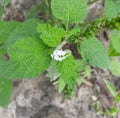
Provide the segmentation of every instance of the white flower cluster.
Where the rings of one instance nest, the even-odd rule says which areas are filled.
[[[65,59],[69,54],[68,50],[65,51],[61,50],[54,50],[53,54],[51,54],[51,56],[54,60],[61,61]]]

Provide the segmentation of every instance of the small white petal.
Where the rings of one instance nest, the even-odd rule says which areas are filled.
[[[53,54],[51,54],[51,56],[54,60],[61,61],[65,59],[68,55],[66,54],[69,54],[68,50],[64,51],[60,50],[54,50]]]

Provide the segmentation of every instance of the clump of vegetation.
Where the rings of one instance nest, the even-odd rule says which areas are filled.
[[[27,21],[23,22],[10,21],[6,22],[1,21],[0,24],[0,82],[0,106],[7,107],[10,99],[12,88],[12,81],[17,79],[30,78],[34,78],[46,71],[47,71],[47,75],[51,80],[49,81],[58,81],[58,91],[59,93],[63,92],[69,96],[73,95],[76,88],[76,85],[81,83],[81,78],[90,77],[91,71],[91,66],[96,67],[103,69],[108,69],[116,76],[120,76],[120,68],[119,63],[111,59],[112,56],[120,56],[120,11],[119,7],[120,5],[120,1],[116,0],[105,0],[105,14],[102,16],[92,21],[84,22],[87,12],[87,4],[86,0],[53,0],[49,1],[45,0],[44,4],[45,8],[45,16],[44,20],[39,20],[39,16],[35,18],[34,12],[38,12],[38,6],[31,8],[33,16],[27,10]],[[110,45],[107,51],[103,45],[96,37],[100,30],[106,31],[111,29]],[[118,100],[119,96],[116,92],[113,86],[108,81],[104,81],[114,97],[114,98]],[[66,44],[72,44],[76,46],[77,58],[73,51],[74,50],[64,48]],[[10,2],[8,1],[3,4],[6,5]],[[2,11],[1,15],[2,16]]]

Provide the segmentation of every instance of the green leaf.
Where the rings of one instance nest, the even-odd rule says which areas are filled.
[[[84,77],[90,78],[91,74],[91,69],[89,64],[88,66],[88,63],[84,60],[80,59],[82,60],[79,59],[75,60],[75,61],[77,68],[77,72],[81,73],[85,76]]]
[[[110,61],[104,47],[103,46],[100,41],[99,41],[94,37],[93,37],[89,39],[85,39],[81,42],[80,46],[81,52],[81,56],[82,54],[83,59],[87,61],[94,66],[96,66],[100,68],[109,68],[110,66]]]
[[[77,79],[76,68],[75,61],[72,55],[68,57],[67,58],[60,62],[57,61],[56,63],[58,71],[59,71],[60,75],[60,77],[68,87],[68,88],[73,89],[74,89],[75,85],[76,77]]]
[[[70,36],[73,35],[73,36],[77,34],[75,33],[81,32],[81,28],[77,25],[72,29],[68,32],[69,37]]]
[[[42,4],[40,0],[39,4],[37,0],[37,4],[33,5],[29,10],[25,10],[25,13],[26,19],[39,18],[39,14],[42,8],[43,10],[44,8],[43,2]]]
[[[85,65],[86,67],[87,63],[85,60],[81,59],[79,59],[75,60],[75,61],[77,69],[77,72],[81,72],[85,70]]]
[[[10,4],[10,0],[2,0],[4,1],[4,5],[7,6],[8,4],[9,2]]]
[[[120,1],[118,0],[105,0],[105,12],[106,16],[110,19],[115,18],[118,14],[119,12],[120,14]]]
[[[0,48],[0,58],[4,55],[2,54],[6,54],[7,53],[5,49]]]
[[[1,3],[0,5],[0,18],[1,20],[3,10],[2,7]]]
[[[116,60],[111,60],[111,66],[110,70],[112,74],[116,76],[120,76],[120,62],[119,62]]]
[[[111,116],[116,117],[116,116],[119,111],[119,110],[116,106],[112,106],[112,107],[106,110],[105,113],[107,115]]]
[[[50,55],[52,50],[45,45],[40,39],[35,39],[37,38],[28,37],[30,38],[26,38],[19,40],[12,45],[8,48],[8,53],[10,57],[10,59],[9,61],[1,60],[0,63],[0,75],[5,78],[10,79],[30,78],[36,77],[37,76],[45,71],[49,67],[51,59]]]
[[[120,31],[116,30],[113,30],[110,37],[113,48],[118,52],[120,52]]]
[[[60,94],[65,88],[66,84],[62,78],[59,78],[58,90]]]
[[[0,106],[7,108],[8,104],[9,104],[12,91],[12,81],[11,80],[7,80],[2,78],[0,78]]]
[[[92,77],[91,76],[91,69],[89,65],[86,65],[85,68],[84,76],[88,78]]]
[[[116,94],[115,99],[116,102],[120,102],[120,94]]]
[[[20,23],[18,22],[12,21],[8,21],[10,22],[0,22],[0,45],[3,45],[8,39],[8,38],[13,31]]]
[[[111,56],[120,56],[120,52],[117,52],[113,47],[111,43],[110,44],[110,45],[108,49],[108,55]]]
[[[8,40],[4,46],[5,47],[7,47],[19,40],[20,40],[26,37],[35,37],[39,38],[39,33],[37,31],[36,26],[37,28],[37,23],[40,22],[36,19],[30,19],[32,20],[28,20],[23,23],[22,23],[12,31],[8,38]],[[9,24],[7,27],[8,29]]]
[[[47,76],[48,77],[52,80],[50,81],[54,81],[59,78],[60,74],[58,71],[55,63],[54,60],[52,60],[49,67],[47,71],[48,71]]]
[[[38,29],[37,27],[39,33],[40,31],[41,35],[40,36],[44,43],[51,47],[56,47],[59,43],[60,45],[61,39],[65,36],[65,32],[62,28],[58,27],[55,27],[48,24],[38,24]]]
[[[116,90],[115,86],[109,81],[104,79],[104,81],[111,94],[114,96],[112,97],[115,97],[117,93]]]
[[[54,16],[59,19],[62,20],[66,21],[66,23],[67,25],[74,22],[75,23],[77,23],[83,21],[86,15],[87,11],[87,4],[86,0],[52,0],[51,3],[51,8]]]

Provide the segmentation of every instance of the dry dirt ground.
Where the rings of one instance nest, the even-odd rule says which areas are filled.
[[[89,81],[85,82],[79,86],[77,88],[76,93],[74,97],[69,99],[70,98],[65,97],[64,95],[58,94],[56,85],[51,84],[48,77],[47,79],[44,74],[41,75],[37,78],[30,80],[32,79],[25,79],[18,81],[14,81],[13,84],[13,91],[10,104],[9,103],[8,109],[6,109],[0,108],[0,118],[105,118],[103,111],[103,110],[108,109],[112,106],[110,105],[115,105],[115,104],[112,97],[109,93],[108,89],[106,88],[104,83],[102,79],[104,78],[109,80],[115,84],[118,91],[119,89],[120,91],[120,82],[119,78],[114,78],[116,77],[112,76],[110,72],[106,70],[102,70],[94,68],[93,67],[92,77]],[[31,5],[35,4],[39,1],[38,0],[12,0],[11,4],[7,7],[3,15],[2,19],[5,20],[10,20],[14,19],[15,20],[24,21],[25,19],[23,14],[23,10],[30,8]],[[87,16],[85,20],[90,20],[97,17],[103,13],[103,2],[104,1],[100,0],[98,2],[90,6],[89,7]],[[106,48],[108,47],[109,41],[107,41],[102,32],[100,32],[99,39],[102,41]],[[119,118],[120,118],[120,113],[118,113],[118,114],[115,118]],[[115,117],[108,116],[107,118],[113,118]],[[118,108],[120,105],[118,104],[117,104]],[[18,1],[17,4],[16,6],[16,1]],[[99,106],[99,108],[96,107]]]

